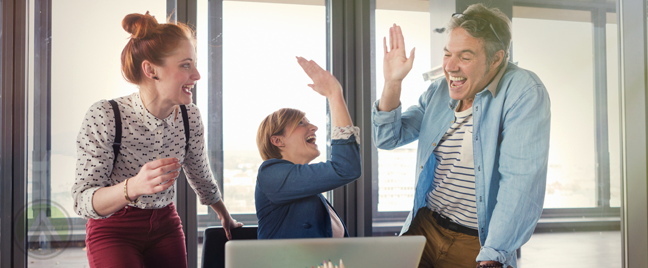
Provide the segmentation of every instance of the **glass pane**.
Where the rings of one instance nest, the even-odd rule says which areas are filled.
[[[3,61],[2,57],[3,53],[0,52],[0,85],[2,85],[3,78],[2,75],[2,71]],[[2,123],[2,90],[0,90],[0,126]],[[4,51],[3,48],[3,37],[1,33],[0,35],[0,51]],[[2,2],[4,1],[0,0],[0,14],[4,14],[2,12],[4,7]],[[2,170],[2,154],[0,154],[0,173]],[[4,29],[3,28],[3,20],[0,20],[0,29]],[[0,186],[0,200],[2,197],[3,190]],[[2,131],[0,131],[0,140],[1,142],[3,136]],[[0,249],[0,259],[2,259],[3,253],[2,249],[1,251]],[[0,220],[0,229],[2,228],[2,224],[3,220]],[[2,152],[2,145],[0,142],[0,152]],[[0,232],[0,240],[2,237],[2,232]],[[0,215],[2,212],[2,208],[0,208]]]
[[[222,1],[222,35],[216,38],[222,38],[222,89],[208,89],[209,80],[213,78],[207,74],[217,71],[207,69],[208,54],[208,47],[215,42],[207,39],[209,27],[216,27],[208,22],[210,5],[216,5],[218,1],[200,0],[198,4],[198,17],[199,61],[202,66],[202,79],[198,82],[197,103],[206,121],[208,117],[221,117],[223,121],[223,133],[210,133],[206,135],[210,154],[218,148],[214,141],[222,137],[224,159],[222,179],[219,175],[216,180],[223,180],[224,203],[235,218],[256,222],[254,195],[258,167],[263,162],[256,145],[256,134],[260,123],[269,114],[281,108],[289,107],[304,111],[308,119],[319,128],[317,135],[326,137],[326,100],[308,87],[309,79],[297,64],[295,56],[301,56],[315,61],[322,66],[326,66],[326,9],[324,0],[291,1],[289,5],[282,1]],[[205,226],[221,225],[209,207],[198,204],[199,236]],[[211,111],[207,101],[209,94],[222,94],[222,115]],[[326,139],[319,139],[318,146],[321,154],[314,162],[326,161]],[[197,246],[200,253],[202,244]]]
[[[549,20],[532,18],[513,18],[513,29],[514,59],[520,67],[534,71],[545,84],[551,99],[552,117],[550,149],[545,208],[574,207],[592,207],[596,206],[595,193],[595,165],[592,157],[595,153],[594,126],[594,92],[592,30],[593,26],[590,21]],[[583,135],[573,135],[575,129],[583,130]],[[573,40],[569,42],[550,42],[549,40]],[[553,59],[568,59],[557,64]],[[541,43],[537,40],[547,40]]]
[[[416,48],[414,64],[412,69],[402,84],[401,105],[404,112],[410,106],[417,104],[419,96],[427,89],[431,82],[423,79],[423,74],[438,66],[431,66],[430,57],[442,57],[442,51],[430,51],[430,15],[427,8],[427,3],[409,9],[399,8],[390,1],[380,1],[376,1],[377,7],[375,11],[376,85],[376,98],[380,98],[384,87],[384,78],[382,74],[384,49],[383,48],[383,37],[389,38],[389,28],[395,23],[400,26],[404,34],[407,56],[412,48]],[[414,194],[414,189],[417,141],[393,150],[384,150],[378,149],[378,201],[377,212],[408,211],[412,209]]]
[[[620,128],[620,94],[618,86],[619,84],[618,76],[619,72],[618,47],[618,39],[616,19],[616,13],[607,13],[606,35],[607,77],[607,103],[609,148],[610,186],[610,207],[620,207],[621,162],[620,149],[621,145]]]
[[[81,0],[51,1],[51,33],[46,36],[47,10],[39,10],[40,1],[30,0],[30,10],[28,101],[28,169],[27,187],[29,207],[26,211],[28,218],[29,242],[27,249],[29,266],[38,267],[54,264],[64,267],[82,267],[87,264],[86,254],[84,250],[85,222],[74,213],[70,190],[75,180],[76,154],[76,138],[86,111],[94,103],[100,100],[117,98],[138,91],[137,87],[125,81],[121,73],[120,56],[129,36],[120,25],[122,20],[128,13],[144,13],[148,11],[162,22],[166,21],[166,0],[124,1],[85,1]],[[45,231],[43,226],[53,226],[60,234],[53,236]],[[47,53],[46,46],[51,41],[51,52]],[[48,55],[51,63],[48,69]]]
[[[534,71],[542,80],[550,94],[552,111],[551,139],[545,208],[564,208],[597,207],[596,158],[597,150],[595,130],[599,128],[607,129],[608,139],[602,142],[608,147],[597,149],[603,153],[609,150],[609,161],[598,164],[608,166],[610,173],[600,175],[609,179],[611,196],[610,202],[611,206],[619,206],[620,161],[619,150],[619,108],[617,42],[616,19],[614,13],[607,13],[607,26],[603,28],[605,51],[595,53],[593,44],[596,42],[593,29],[592,12],[547,9],[517,8],[517,12],[525,17],[513,17],[513,59],[521,67]],[[601,108],[595,104],[595,56],[606,54],[604,70],[607,80],[606,86],[607,95],[599,97],[607,100],[607,108]],[[606,109],[607,118],[596,118],[595,113],[596,109]],[[569,42],[553,42],[549,40],[569,40]],[[554,59],[567,59],[557,64]],[[574,135],[574,130],[581,130],[579,135]],[[532,17],[527,15],[536,12]]]
[[[598,7],[588,11],[571,10],[566,5],[565,9],[514,7],[513,30],[513,60],[520,66],[536,73],[544,83],[550,95],[552,116],[550,153],[545,201],[545,214],[536,228],[536,232],[522,248],[518,263],[521,268],[564,265],[574,267],[596,266],[609,267],[621,267],[622,245],[619,230],[618,210],[609,209],[620,205],[620,141],[618,71],[618,39],[615,13],[599,13]],[[596,85],[603,77],[607,81],[602,85]],[[607,1],[609,11],[614,1]],[[608,172],[596,172],[608,168]],[[610,196],[605,196],[607,190]]]

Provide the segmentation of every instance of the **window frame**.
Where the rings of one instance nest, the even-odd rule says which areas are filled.
[[[618,207],[610,207],[610,162],[608,148],[609,141],[608,137],[607,106],[606,34],[605,30],[606,22],[606,12],[616,13],[616,6],[612,3],[598,3],[532,0],[511,0],[513,6],[576,10],[584,10],[592,12],[592,16],[594,47],[594,58],[595,112],[595,120],[596,130],[595,137],[596,187],[596,207],[588,208],[550,208],[544,209],[535,232],[548,232],[560,230],[619,230],[620,211]],[[376,177],[373,195],[374,235],[389,235],[400,232],[398,225],[402,226],[410,211],[403,211],[381,212],[377,211],[379,185]],[[456,4],[458,12],[463,11],[464,7],[479,1],[465,0],[457,0]],[[372,171],[376,174],[378,168],[375,164]],[[500,7],[503,11],[508,9]],[[377,153],[372,156],[377,158]],[[585,221],[578,218],[585,218]],[[513,58],[514,53],[510,53]]]
[[[573,218],[597,218],[621,216],[620,227],[623,233],[624,267],[645,267],[648,261],[644,253],[648,250],[648,224],[645,220],[648,216],[648,193],[645,179],[648,173],[645,163],[648,154],[646,132],[646,79],[646,43],[646,2],[637,0],[619,0],[615,3],[592,4],[600,9],[591,18],[600,20],[602,8],[609,12],[616,12],[619,30],[620,58],[620,88],[622,92],[622,161],[621,208],[610,208],[603,199],[609,195],[609,175],[606,182],[604,176],[597,176],[597,185],[608,188],[597,194],[597,207],[574,209],[544,209],[541,220]],[[400,230],[397,222],[405,220],[408,212],[377,212],[377,152],[371,141],[371,117],[370,108],[376,96],[372,89],[375,85],[375,64],[370,54],[375,53],[373,24],[375,5],[374,0],[327,0],[329,17],[330,69],[343,85],[353,120],[363,129],[362,137],[363,175],[358,181],[333,191],[333,203],[346,223],[352,236],[371,236],[377,224]],[[0,239],[0,267],[27,267],[27,254],[13,241],[24,239],[13,232],[18,228],[14,214],[28,204],[26,179],[27,175],[27,108],[26,103],[27,89],[26,72],[28,4],[24,1],[14,0],[0,0],[1,27],[0,46],[0,84],[2,85],[0,99],[0,174]],[[195,195],[186,184],[182,194],[178,185],[178,211],[182,214],[187,242],[187,250],[190,267],[196,267],[197,256],[195,247],[199,234],[195,214],[196,206]],[[168,11],[177,6],[176,16],[178,21],[196,23],[196,0],[167,0]],[[592,5],[584,6],[583,1],[566,2],[558,1],[517,0],[512,3],[519,6],[536,6],[543,2],[543,7],[560,8],[571,7],[577,9],[591,10]],[[85,219],[72,219],[76,238],[85,238]],[[51,11],[51,0],[35,1],[49,4],[43,11]],[[605,147],[599,140],[606,135],[598,133],[597,147]],[[595,34],[595,46],[600,46],[600,34]],[[571,227],[588,227],[581,223],[569,223]],[[244,221],[252,221],[241,214],[234,216]],[[597,156],[600,161],[605,162],[605,156]],[[373,194],[371,202],[365,199]],[[605,151],[597,149],[597,154]],[[542,222],[537,226],[542,229]]]

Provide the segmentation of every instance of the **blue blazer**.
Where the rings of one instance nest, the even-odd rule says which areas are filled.
[[[357,179],[361,174],[361,161],[359,147],[353,134],[349,139],[331,140],[331,159],[326,162],[305,165],[297,164],[281,159],[270,159],[263,162],[259,169],[255,192],[255,202],[258,220],[258,238],[260,239],[332,237],[331,216],[327,207],[328,202],[321,193],[343,186]],[[345,237],[349,236],[345,226]]]

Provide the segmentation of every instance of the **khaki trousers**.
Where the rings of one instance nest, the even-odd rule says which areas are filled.
[[[427,241],[420,261],[419,268],[473,268],[477,266],[476,258],[480,250],[480,243],[478,237],[465,234],[446,229],[440,226],[432,216],[432,211],[426,207],[419,209],[408,230],[404,235],[422,235],[426,237]]]

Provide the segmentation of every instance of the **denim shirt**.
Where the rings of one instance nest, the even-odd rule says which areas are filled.
[[[473,146],[478,229],[481,246],[477,261],[491,260],[516,267],[516,250],[528,241],[534,230],[543,208],[547,172],[550,130],[550,101],[546,89],[538,77],[532,72],[508,63],[498,74],[488,87],[476,94],[473,104]],[[390,150],[418,140],[414,206],[403,227],[401,234],[406,232],[418,209],[426,205],[426,194],[434,189],[432,174],[438,164],[432,155],[433,151],[454,120],[454,110],[460,102],[450,98],[447,82],[444,77],[434,81],[420,97],[418,103],[401,113],[401,106],[391,111],[378,111],[379,99],[375,102],[372,113],[374,143],[378,148]]]
[[[258,220],[258,238],[260,239],[332,237],[331,216],[328,209],[330,205],[321,193],[343,186],[354,181],[361,176],[361,159],[358,145],[354,134],[347,139],[332,139],[331,144],[331,159],[326,162],[307,164],[295,164],[289,161],[281,159],[270,159],[263,162],[259,169],[255,191],[255,203]],[[344,237],[349,237],[343,222],[345,231]]]

